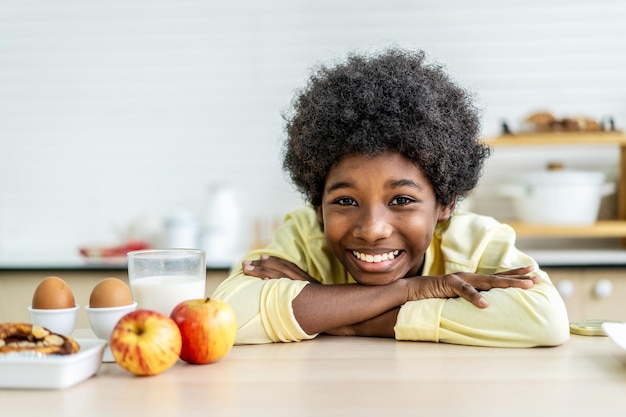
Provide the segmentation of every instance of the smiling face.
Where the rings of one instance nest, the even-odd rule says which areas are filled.
[[[329,171],[324,188],[321,206],[318,210],[318,215],[323,223],[327,242],[334,253],[358,283],[368,285],[383,285],[407,276],[417,275],[421,268],[426,250],[430,244],[436,224],[449,218],[453,207],[438,204],[432,187],[420,169],[401,154],[388,152],[374,157],[351,155],[345,157]]]

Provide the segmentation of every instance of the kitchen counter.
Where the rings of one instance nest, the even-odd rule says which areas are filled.
[[[518,247],[533,257],[542,266],[626,266],[626,248],[619,239],[553,239],[519,238]],[[127,270],[127,257],[109,259],[103,258],[86,258],[81,256],[76,249],[61,248],[48,250],[18,251],[10,251],[5,248],[0,254],[0,270]],[[234,259],[231,263],[207,263],[207,270],[227,271],[238,259]]]
[[[564,266],[568,267],[585,266],[626,266],[626,250],[622,249],[547,249],[535,250],[529,249],[524,251],[536,260],[539,265],[543,267],[555,267]]]
[[[626,388],[626,353],[608,338],[571,335],[570,341],[561,347],[524,349],[484,348],[430,343],[400,342],[390,339],[322,336],[306,342],[234,347],[220,362],[208,365],[191,365],[180,362],[160,375],[149,377],[135,377],[114,363],[104,363],[95,376],[72,387],[61,390],[0,390],[0,402],[4,411],[13,416],[174,416],[327,416],[461,416],[465,417],[506,416],[623,416],[626,405],[624,395]]]
[[[127,270],[127,258],[85,258],[77,254],[59,253],[42,254],[38,253],[26,255],[22,253],[16,254],[5,253],[0,255],[0,270],[106,270]],[[207,263],[207,270],[225,271],[230,269],[231,265],[224,263],[217,264]]]
[[[75,255],[36,255],[32,256],[0,254],[0,270],[127,270],[127,264],[126,259],[88,259]],[[558,249],[534,249],[522,247],[522,250],[531,256],[542,266],[550,267],[559,266],[626,266],[626,249],[613,247]],[[207,270],[226,271],[230,269],[231,265],[225,263],[219,264],[207,263]]]

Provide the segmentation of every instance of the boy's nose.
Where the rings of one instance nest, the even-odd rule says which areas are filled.
[[[362,212],[353,228],[355,237],[362,239],[368,242],[373,242],[390,236],[392,231],[392,227],[389,221],[389,214],[386,208],[375,207],[371,208],[362,208]]]

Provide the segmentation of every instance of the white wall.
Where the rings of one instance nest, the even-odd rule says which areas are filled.
[[[32,251],[74,251],[80,243],[114,241],[138,219],[159,220],[181,208],[201,210],[207,187],[215,181],[228,181],[241,192],[246,225],[256,216],[272,217],[301,203],[280,170],[279,144],[283,134],[280,114],[315,64],[341,57],[350,49],[372,50],[392,44],[426,49],[432,60],[445,64],[456,80],[475,92],[484,114],[484,134],[497,134],[502,118],[514,123],[534,109],[547,108],[559,115],[584,113],[592,117],[614,116],[621,128],[626,122],[626,2],[603,0],[467,0],[383,0],[323,0],[307,1],[285,0],[91,0],[0,0],[0,254]]]

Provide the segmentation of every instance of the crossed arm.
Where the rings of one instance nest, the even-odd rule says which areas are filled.
[[[523,267],[490,275],[482,275],[463,272],[438,276],[419,276],[399,279],[392,283],[378,286],[368,286],[356,284],[334,285],[322,285],[295,264],[277,257],[262,255],[258,260],[244,261],[243,272],[247,275],[263,279],[289,278],[293,280],[309,282],[313,285],[306,285],[293,301],[292,306],[295,318],[304,331],[309,334],[322,333],[365,336],[394,337],[394,329],[400,307],[407,302],[433,298],[464,298],[479,308],[488,308],[488,301],[480,292],[496,288],[512,288],[529,289],[540,282],[540,277],[529,275],[533,270],[532,266]]]

